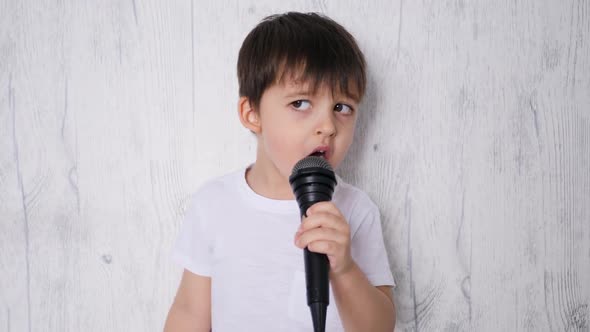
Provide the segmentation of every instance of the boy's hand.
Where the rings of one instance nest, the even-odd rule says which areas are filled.
[[[300,227],[295,236],[295,242],[296,246],[302,249],[307,246],[309,251],[326,254],[330,263],[330,273],[337,276],[343,274],[349,270],[354,265],[350,252],[350,230],[349,225],[334,203],[328,201],[324,202],[319,202],[311,206],[306,213],[308,217],[303,219]]]

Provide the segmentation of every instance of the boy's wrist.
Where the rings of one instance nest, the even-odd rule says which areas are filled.
[[[351,263],[346,267],[338,271],[330,270],[330,280],[333,282],[341,282],[352,278],[360,272],[361,272],[362,275],[362,272],[358,266],[354,261],[355,260],[351,260]]]

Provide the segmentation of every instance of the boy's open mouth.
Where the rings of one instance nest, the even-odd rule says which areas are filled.
[[[325,159],[326,159],[326,153],[323,151],[317,151],[311,154],[310,155],[310,156],[314,156],[321,157]]]
[[[310,154],[310,156],[318,157],[323,158],[327,160],[328,160],[328,152],[323,150],[319,150]]]
[[[321,146],[317,146],[309,156],[315,156],[323,158],[327,160],[330,158],[331,152],[330,146],[326,145],[319,145]]]

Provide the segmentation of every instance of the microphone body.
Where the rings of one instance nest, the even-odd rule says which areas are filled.
[[[327,201],[331,201],[334,190],[337,183],[335,175],[329,163],[320,157],[314,156],[310,156],[301,160],[294,166],[293,171],[289,179],[292,188],[300,210],[301,217],[306,216],[305,213],[309,207],[318,202]],[[329,304],[329,263],[327,255],[311,252],[305,247],[304,255],[307,295],[307,303],[310,308],[314,328],[314,332],[325,332],[325,326],[327,307]]]

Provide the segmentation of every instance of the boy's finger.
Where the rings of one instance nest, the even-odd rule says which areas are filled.
[[[325,254],[329,256],[337,256],[340,250],[338,244],[332,241],[317,241],[310,243],[308,246],[308,250],[312,252],[318,253]]]
[[[322,227],[331,228],[336,229],[342,231],[348,226],[346,222],[341,218],[332,214],[324,212],[320,212],[308,217],[303,219],[300,226],[299,231],[303,232],[313,228]]]
[[[329,201],[322,201],[324,202],[319,202],[314,204],[310,207],[307,209],[306,214],[308,216],[321,212],[325,212],[333,214],[337,216],[339,216],[343,217],[342,213],[340,211],[333,202]]]
[[[341,244],[345,244],[347,240],[346,235],[334,229],[321,227],[296,235],[295,240],[295,244],[300,248],[304,248],[311,243],[319,241],[331,241],[335,243]]]

